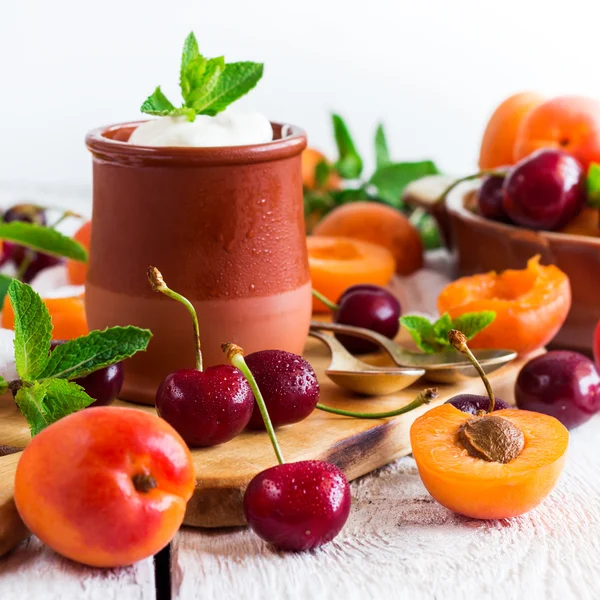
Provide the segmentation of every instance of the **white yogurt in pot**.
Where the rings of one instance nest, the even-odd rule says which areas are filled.
[[[226,111],[214,116],[198,115],[192,123],[185,116],[171,117],[161,117],[143,123],[134,130],[128,141],[131,144],[146,146],[208,147],[252,145],[267,142],[273,140],[273,131],[269,120],[259,113],[251,112]]]

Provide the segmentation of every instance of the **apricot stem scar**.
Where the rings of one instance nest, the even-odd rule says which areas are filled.
[[[154,477],[148,473],[142,472],[133,475],[131,479],[136,490],[141,493],[148,493],[158,485]]]

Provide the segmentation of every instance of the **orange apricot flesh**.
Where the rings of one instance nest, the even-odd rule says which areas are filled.
[[[438,296],[438,309],[441,314],[448,312],[453,319],[467,312],[493,311],[497,314],[494,322],[474,337],[470,344],[471,348],[499,348],[512,349],[523,355],[542,347],[554,337],[564,323],[571,305],[571,292],[568,276],[554,265],[544,266],[539,264],[539,255],[528,261],[527,268],[523,270],[507,270],[499,274],[494,272],[461,278],[447,285]]]
[[[193,493],[195,476],[191,454],[184,441],[169,424],[154,415],[136,409],[100,407],[74,413],[58,421],[36,435],[24,451],[18,464],[15,479],[15,502],[21,518],[34,534],[59,554],[86,565],[101,567],[126,566],[153,555],[168,544],[182,524],[187,502]],[[144,485],[140,476],[149,477]]]
[[[307,236],[307,242],[310,272],[313,288],[335,303],[346,289],[354,285],[366,283],[384,286],[390,282],[395,270],[395,260],[391,253],[386,249],[380,246],[359,240],[343,237]],[[313,312],[329,312],[329,309],[317,300],[313,298]]]
[[[473,416],[448,404],[444,404],[425,413],[413,423],[410,433],[413,454],[423,483],[432,497],[445,507],[459,514],[478,519],[498,519],[514,517],[526,513],[540,504],[552,491],[563,469],[569,437],[567,429],[554,417],[533,412],[514,409],[495,411],[494,415],[508,419],[524,433],[525,443],[522,453],[509,463],[503,464],[472,457],[458,440],[458,429]]]

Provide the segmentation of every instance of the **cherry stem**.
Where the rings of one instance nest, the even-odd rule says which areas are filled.
[[[409,412],[425,404],[429,404],[433,400],[438,397],[437,388],[428,388],[423,391],[410,403],[398,409],[390,411],[378,413],[364,413],[334,408],[318,403],[316,408],[326,412],[351,417],[363,419],[379,419],[398,416]]]
[[[452,346],[458,351],[466,356],[480,375],[486,389],[489,399],[487,414],[493,412],[495,407],[495,398],[494,393],[488,378],[485,372],[478,361],[469,348],[467,344],[467,337],[460,331],[453,329],[448,333],[448,338]]]
[[[239,369],[247,380],[251,388],[260,412],[269,437],[279,464],[284,464],[285,462],[280,448],[277,439],[264,399],[256,381],[244,358],[242,348],[233,343],[230,342],[220,345],[231,365]]]
[[[68,218],[72,218],[83,219],[84,217],[78,213],[70,210],[64,210],[60,216],[53,224],[48,227],[54,230],[60,224]]]
[[[483,170],[476,173],[460,178],[456,180],[446,188],[436,201],[436,203],[440,203],[444,201],[450,192],[461,183],[481,178],[487,176],[503,176],[507,173],[505,170],[491,169]]]
[[[192,319],[193,324],[196,352],[196,368],[199,372],[203,370],[203,361],[201,349],[200,334],[198,319],[197,314],[192,304],[188,299],[176,292],[170,289],[166,284],[161,273],[156,267],[150,266],[147,272],[148,279],[154,291],[162,293],[166,296],[179,302],[186,307]]]
[[[316,290],[312,288],[312,295],[320,301],[326,306],[333,312],[339,311],[339,306],[330,300],[322,294]]]

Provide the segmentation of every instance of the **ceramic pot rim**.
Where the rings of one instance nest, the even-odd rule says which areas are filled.
[[[103,162],[127,165],[143,166],[143,164],[189,166],[210,166],[259,163],[289,158],[300,154],[306,146],[307,138],[304,130],[294,125],[271,122],[276,132],[287,128],[287,136],[264,143],[240,146],[212,147],[156,147],[136,145],[110,137],[109,134],[115,135],[121,130],[133,129],[147,120],[142,120],[114,124],[93,129],[86,135],[85,143],[95,159]]]
[[[477,182],[463,182],[451,191],[446,199],[446,206],[449,213],[454,217],[477,226],[480,230],[487,230],[506,231],[506,235],[521,236],[535,236],[549,242],[579,244],[600,247],[600,238],[559,232],[527,229],[486,219],[469,210],[465,206],[468,194],[474,191],[481,185]]]

